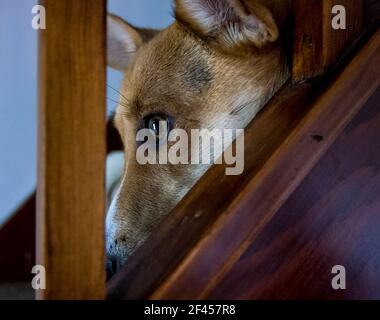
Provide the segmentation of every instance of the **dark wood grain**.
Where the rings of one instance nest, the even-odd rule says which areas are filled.
[[[319,0],[315,1],[295,0],[293,3],[294,24],[293,57],[292,77],[295,82],[307,80],[323,73],[324,70],[322,62],[323,57],[322,53],[323,49],[323,39],[322,35],[323,23],[323,18],[322,14],[323,10],[323,2]]]
[[[325,70],[335,65],[340,58],[360,34],[363,27],[363,0],[323,0],[324,5],[323,10],[324,23],[323,24],[323,66]],[[331,10],[336,5],[343,5],[346,10],[346,16],[347,30],[334,30],[331,25],[333,14],[332,16]]]
[[[364,19],[363,23],[366,29],[374,29],[379,27],[380,25],[380,1],[376,0],[364,0],[364,11],[363,16],[364,14]]]
[[[47,29],[40,32],[39,72],[39,96],[40,100],[39,119],[39,156],[37,206],[37,263],[46,267],[46,290],[37,293],[39,298],[48,299],[102,299],[105,294],[104,224],[105,212],[105,157],[106,149],[105,140],[106,130],[105,93],[106,89],[105,80],[106,67],[105,36],[106,7],[104,0],[68,0],[64,1],[42,0],[47,12]]]
[[[328,69],[336,64],[341,56],[360,34],[363,24],[363,0],[297,0],[293,1],[294,23],[293,64],[293,82],[309,80],[322,74]],[[342,5],[346,8],[347,18],[347,26],[346,30],[333,30],[331,23],[333,16],[331,12],[333,6],[338,4]]]
[[[279,211],[276,216],[223,279],[209,295],[210,299],[380,299],[380,119],[380,87],[376,93],[338,139],[304,181]],[[331,285],[332,275],[331,270],[334,265],[344,265],[347,273],[347,290],[333,290]]]

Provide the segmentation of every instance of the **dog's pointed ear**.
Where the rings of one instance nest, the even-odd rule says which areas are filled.
[[[126,69],[131,62],[135,54],[139,48],[142,44],[142,39],[136,29],[130,25],[125,21],[121,18],[115,15],[108,14],[107,19],[107,61],[108,65],[115,69],[122,71]]]
[[[260,48],[264,47],[268,43],[275,42],[279,36],[278,28],[270,11],[256,0],[176,0],[176,16],[178,21],[184,23],[199,35],[220,46],[227,50],[236,49],[236,47],[249,46],[254,46]]]
[[[107,62],[109,66],[120,71],[124,71],[131,62],[138,50],[144,42],[148,41],[156,35],[159,32],[155,30],[137,28],[128,23],[118,16],[112,14],[108,14],[107,19]]]

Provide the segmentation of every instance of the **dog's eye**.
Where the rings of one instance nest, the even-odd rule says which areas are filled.
[[[152,130],[157,134],[155,135],[159,135],[160,127],[160,122],[165,122],[167,121],[160,116],[154,116],[150,118],[148,124],[148,128]],[[161,124],[162,126],[162,123]]]
[[[153,114],[155,115],[151,115],[144,118],[144,127],[151,130],[155,133],[157,140],[164,139],[166,138],[170,129],[170,125],[169,120],[167,116],[163,115]]]

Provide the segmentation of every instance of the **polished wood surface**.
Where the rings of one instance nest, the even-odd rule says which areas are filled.
[[[104,0],[69,0],[63,1],[43,0],[47,15],[47,29],[40,32],[39,59],[39,96],[40,100],[39,119],[39,158],[37,204],[37,263],[46,267],[46,290],[38,291],[38,298],[47,299],[103,299],[105,292],[104,223],[105,215],[105,156],[106,152],[105,137],[106,133],[105,82],[106,63],[105,58],[105,26],[106,8]]]
[[[364,18],[363,23],[365,28],[368,29],[375,29],[380,27],[380,1],[376,0],[364,0],[364,6],[363,10],[364,10],[363,14]]]
[[[260,235],[228,273],[211,292],[208,298],[215,299],[380,299],[380,117],[380,86],[375,95],[371,98],[363,109],[345,129],[339,138],[288,200]],[[333,275],[331,271],[334,265],[343,265],[346,270],[346,290],[334,290],[331,285]]]

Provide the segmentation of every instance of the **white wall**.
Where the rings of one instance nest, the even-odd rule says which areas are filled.
[[[36,181],[36,141],[37,119],[36,115],[37,103],[37,36],[36,31],[32,29],[30,23],[32,18],[31,9],[33,5],[37,4],[38,0],[0,0],[0,226],[28,195],[35,189]],[[146,27],[161,28],[170,24],[172,20],[171,13],[171,0],[109,0],[109,11],[117,14],[123,17],[133,24]],[[108,71],[108,84],[118,89],[122,76],[118,72]],[[117,98],[114,92],[109,91],[108,96],[113,99]],[[115,104],[109,103],[109,111],[113,108]]]
[[[30,22],[32,17],[31,10],[32,6],[36,4],[37,0],[0,0],[0,224],[6,219],[11,211],[34,189],[36,178],[36,95],[37,90],[36,81],[37,72],[36,59],[36,31],[32,29]]]

